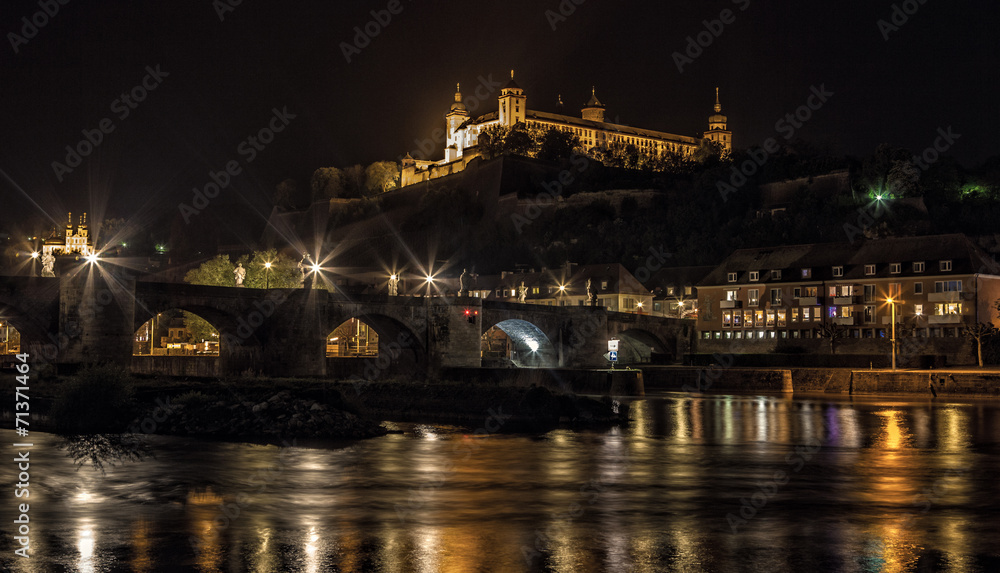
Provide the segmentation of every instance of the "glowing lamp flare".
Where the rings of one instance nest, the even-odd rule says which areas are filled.
[[[318,264],[314,264],[311,266],[311,270],[314,272],[318,272],[321,270],[321,266]]]
[[[97,254],[90,254],[85,257],[85,258],[88,262],[92,264],[96,263],[100,260]]]

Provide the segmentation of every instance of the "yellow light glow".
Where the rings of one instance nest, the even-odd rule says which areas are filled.
[[[318,264],[313,264],[311,268],[313,272],[319,272],[321,269],[320,265]]]
[[[32,252],[31,257],[33,258],[37,258],[41,255],[37,252]]]
[[[270,269],[272,267],[272,263],[270,262],[264,262],[266,263],[264,265],[266,269]]]

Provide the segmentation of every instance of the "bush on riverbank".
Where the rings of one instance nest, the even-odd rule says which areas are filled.
[[[100,365],[84,368],[73,378],[61,384],[49,415],[52,422],[58,432],[81,434],[123,432],[136,414],[134,379],[128,371],[118,366],[110,365]]]

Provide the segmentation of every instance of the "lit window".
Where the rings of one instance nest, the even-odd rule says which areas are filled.
[[[923,305],[921,304],[915,304],[914,306],[915,314],[919,316],[923,314]]]
[[[748,289],[748,306],[759,306],[759,289]]]
[[[801,270],[801,274],[802,278],[806,279],[811,278],[811,268],[804,268],[802,269]]]

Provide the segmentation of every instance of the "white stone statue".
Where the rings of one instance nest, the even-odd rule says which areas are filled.
[[[398,296],[398,290],[399,278],[397,274],[392,274],[389,279],[388,284],[388,296]]]
[[[41,277],[55,277],[54,270],[55,258],[50,252],[46,252],[41,258],[42,266]]]
[[[518,303],[526,303],[527,288],[522,280],[518,289]]]
[[[459,278],[459,289],[458,296],[468,295],[467,278],[468,274],[467,269],[463,269],[463,271]]]
[[[243,283],[246,275],[246,270],[239,262],[234,270],[235,282],[237,287],[244,287]]]
[[[304,253],[302,258],[297,265],[297,267],[300,271],[301,274],[300,285],[303,285],[305,281],[307,273],[307,269],[312,266],[308,253]]]

